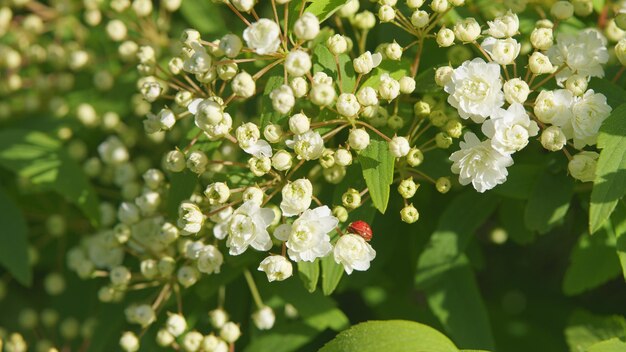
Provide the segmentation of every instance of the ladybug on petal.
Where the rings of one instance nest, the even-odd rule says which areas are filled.
[[[368,223],[360,220],[351,223],[348,227],[348,232],[356,234],[363,238],[366,241],[370,241],[373,235],[372,229]]]

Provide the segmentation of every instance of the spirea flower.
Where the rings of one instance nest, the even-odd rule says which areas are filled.
[[[529,137],[533,137],[538,134],[539,128],[536,122],[530,120],[529,116],[524,107],[518,103],[512,103],[507,110],[500,109],[495,112],[490,119],[486,120],[482,126],[482,130],[485,135],[491,139],[491,144],[494,149],[503,154],[511,154],[524,148],[528,143]]]
[[[483,121],[504,104],[504,95],[502,91],[502,85],[500,73],[500,66],[495,63],[486,63],[483,59],[477,58],[473,60],[465,62],[453,72],[449,80],[444,89],[449,94],[448,103],[457,109],[461,118],[466,119],[470,118],[474,121],[479,123]]]
[[[246,251],[250,246],[255,249],[261,251],[267,251],[273,246],[267,229],[274,219],[274,212],[270,209],[266,208],[262,208],[256,203],[251,201],[247,201],[233,212],[233,213],[227,221],[226,226],[215,229],[216,235],[222,237],[228,236],[226,244],[229,249],[229,255],[239,255]],[[226,234],[220,232],[226,230]]]
[[[269,282],[276,281],[282,281],[292,276],[293,272],[293,267],[290,261],[282,256],[276,255],[272,255],[265,258],[260,264],[258,268],[259,271],[263,271],[267,276]]]
[[[288,217],[298,215],[308,209],[311,203],[313,188],[311,183],[306,177],[287,184],[282,188],[282,200],[280,206],[283,215]]]
[[[257,54],[261,55],[273,53],[277,51],[280,45],[280,27],[275,22],[264,18],[262,18],[253,23],[244,30],[243,37],[248,47],[252,48]]]
[[[459,182],[463,185],[472,184],[477,191],[482,193],[506,181],[508,173],[506,168],[514,164],[511,157],[500,153],[493,148],[490,140],[480,141],[474,133],[469,132],[464,135],[464,141],[460,142],[461,149],[453,153],[449,159],[453,161],[452,172],[459,174]]]
[[[323,206],[305,211],[291,226],[290,233],[286,243],[289,257],[295,261],[306,261],[311,262],[318,258],[326,256],[332,249],[329,234],[338,224],[338,220],[331,214],[331,210],[326,206]]]
[[[596,77],[604,77],[604,71],[602,65],[607,63],[609,58],[607,47],[607,40],[598,30],[592,29],[587,29],[576,33],[560,33],[557,37],[556,44],[549,49],[547,54],[553,64],[557,66],[566,65],[568,69],[562,71],[559,75],[563,80],[573,73],[585,76]]]
[[[340,236],[335,245],[333,255],[336,263],[343,265],[345,272],[350,275],[354,270],[365,271],[369,269],[370,263],[376,256],[376,251],[359,235],[349,233]]]

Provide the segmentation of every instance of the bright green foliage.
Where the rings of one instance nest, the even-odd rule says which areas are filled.
[[[368,147],[359,153],[358,160],[361,165],[363,173],[373,204],[381,213],[385,213],[389,201],[390,187],[393,180],[394,166],[395,159],[391,154],[388,146],[386,142],[377,138],[372,138]]]

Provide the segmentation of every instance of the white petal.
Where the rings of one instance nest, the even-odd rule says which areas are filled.
[[[203,101],[203,99],[197,98],[190,102],[188,106],[187,107],[189,112],[195,115],[197,112],[199,103]]]

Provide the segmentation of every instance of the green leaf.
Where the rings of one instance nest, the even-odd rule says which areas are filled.
[[[549,172],[545,172],[536,182],[528,200],[524,213],[524,222],[528,229],[542,233],[546,232],[559,222],[564,217],[568,210],[573,193],[574,183],[571,177],[564,174],[553,174]]]
[[[315,63],[313,69],[315,73],[320,72],[324,72],[333,77],[339,77],[338,72],[340,72],[340,80],[339,78],[341,92],[352,92],[356,83],[356,75],[350,58],[348,54],[342,54],[337,57],[338,64],[334,56],[325,45],[316,45],[313,51],[313,60]]]
[[[305,12],[309,12],[317,16],[320,22],[320,23],[328,19],[335,12],[342,6],[347,2],[344,0],[312,0],[310,5],[305,9]]]
[[[381,213],[385,213],[388,204],[390,191],[390,186],[393,182],[393,178],[395,159],[389,150],[388,143],[382,140],[377,137],[373,137],[370,142],[367,148],[360,152],[358,159],[361,166],[364,178],[374,205]]]
[[[319,277],[320,271],[320,267],[319,260],[317,259],[313,262],[306,262],[302,261],[298,262],[298,267],[299,275],[304,284],[306,289],[310,292],[314,292],[316,289]]]
[[[183,1],[181,5],[180,12],[188,23],[194,28],[200,31],[203,35],[214,34],[222,34],[227,28],[221,8],[211,1]]]
[[[166,208],[168,214],[171,219],[176,219],[178,216],[178,210],[181,202],[188,199],[192,194],[198,183],[198,176],[186,168],[183,172],[175,173],[170,174],[169,178],[170,182],[170,186],[167,197]]]
[[[366,87],[372,87],[377,89],[380,84],[380,79],[382,75],[386,73],[390,75],[393,79],[399,80],[400,78],[409,74],[410,66],[407,61],[401,61],[383,60],[379,66],[370,74],[368,79],[361,85],[361,88]]]
[[[498,212],[500,224],[505,230],[510,238],[517,243],[523,245],[531,243],[534,240],[535,232],[528,230],[525,225],[523,218],[520,214],[523,214],[525,207],[525,202],[514,200],[504,200],[501,205]]]
[[[252,340],[250,344],[244,349],[244,352],[265,352],[269,351],[276,352],[288,352],[295,351],[302,347],[319,334],[318,330],[301,322],[295,321],[297,322],[290,322],[281,326],[276,326],[272,328],[270,333],[264,334],[257,338]]]
[[[41,132],[16,129],[7,129],[0,132],[0,165],[16,173],[20,176],[28,179],[34,184],[45,190],[52,190],[76,205],[90,220],[94,225],[98,223],[100,215],[98,198],[80,166],[69,156],[61,144],[56,140]]]
[[[436,68],[432,67],[425,70],[419,73],[415,79],[416,83],[416,87],[415,92],[420,93],[432,93],[440,91],[441,87],[436,84],[435,77]]]
[[[27,236],[27,226],[22,213],[19,208],[0,186],[0,224],[2,224],[2,231],[0,231],[0,262],[8,271],[8,272],[22,284],[29,287],[32,283],[32,272],[29,262]]]
[[[344,268],[341,264],[337,264],[334,259],[332,254],[321,259],[322,281],[322,291],[324,295],[330,295],[336,288],[342,277],[344,272]]]
[[[457,348],[446,336],[434,329],[425,325],[416,322],[397,320],[391,320],[389,321],[370,321],[353,326],[349,329],[342,332],[322,348],[319,352],[376,352],[383,351],[406,352],[459,352]]]
[[[576,246],[571,253],[570,264],[565,274],[563,285],[563,290],[566,295],[575,295],[594,288],[614,278],[619,275],[621,270],[619,261],[615,251],[615,240],[609,236],[606,230],[601,230],[596,236],[581,235]]]
[[[617,338],[612,338],[612,339],[601,342],[593,345],[587,349],[587,352],[626,352],[626,343],[621,340]]]
[[[620,316],[598,316],[590,314],[584,311],[578,311],[574,312],[568,323],[565,333],[566,340],[571,352],[584,352],[592,345],[614,337],[618,337],[623,338],[626,332],[626,320]]]
[[[611,217],[611,226],[613,226],[608,228],[611,229],[616,241],[616,248],[619,260],[622,268],[622,272],[626,281],[626,204],[622,201],[617,203],[617,205]]]
[[[284,84],[284,77],[279,75],[270,76],[265,86],[261,100],[261,104],[260,109],[261,113],[260,116],[261,126],[264,127],[271,123],[279,123],[286,118],[278,112],[273,109],[272,102],[270,94],[273,90],[278,88]]]
[[[534,164],[517,164],[517,163],[508,169],[509,173],[506,182],[495,187],[492,192],[494,192],[508,198],[523,200],[528,199],[538,178],[544,171],[544,169],[538,165]]]
[[[417,269],[416,284],[421,285],[432,279],[439,280],[437,275],[454,266],[465,250],[473,234],[488,218],[494,211],[498,203],[498,199],[489,194],[481,194],[472,190],[457,196],[445,209],[439,220],[437,229],[432,235],[427,246],[418,259]]]
[[[626,103],[617,108],[613,112],[604,122],[600,129],[597,143],[597,147],[602,149],[597,163],[596,172],[596,176],[591,196],[591,202],[589,212],[589,229],[592,234],[598,230],[610,216],[616,206],[618,199],[622,197],[626,192]]]

